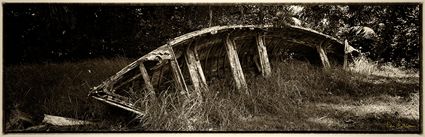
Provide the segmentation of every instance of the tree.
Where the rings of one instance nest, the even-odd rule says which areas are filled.
[[[420,8],[419,4],[367,5],[331,5],[309,4],[300,5],[272,4],[205,5],[185,5],[181,4],[169,5],[135,5],[129,6],[111,5],[45,4],[5,4],[4,8],[5,32],[5,63],[47,62],[77,60],[89,58],[123,56],[137,58],[163,44],[170,39],[192,31],[216,25],[252,24],[259,25],[273,24],[278,26],[287,24],[298,25],[314,29],[342,40],[349,39],[352,45],[363,46],[366,41],[340,34],[345,29],[354,28],[358,26],[371,28],[378,36],[377,43],[362,49],[366,52],[370,52],[369,57],[382,62],[389,62],[410,67],[419,67],[420,25],[421,21],[419,16]]]
[[[363,49],[364,52],[369,52],[368,56],[374,60],[379,61],[382,63],[391,62],[397,65],[401,66],[418,68],[419,66],[420,37],[419,33],[420,21],[419,15],[420,5],[416,4],[402,4],[398,5],[306,5],[302,5],[304,8],[300,14],[303,20],[310,23],[306,26],[341,39],[349,38],[340,34],[345,29],[360,26],[370,28],[376,32],[378,36],[375,43],[370,46]],[[364,45],[365,39],[351,37],[351,45]]]

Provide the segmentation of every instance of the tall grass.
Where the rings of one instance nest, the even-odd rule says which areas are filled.
[[[96,121],[107,117],[108,107],[99,102],[90,99],[87,95],[91,88],[97,85],[110,76],[118,71],[123,67],[130,63],[130,60],[125,58],[117,58],[112,60],[104,59],[97,59],[74,63],[69,62],[58,64],[40,64],[26,65],[8,66],[4,68],[4,82],[3,84],[5,119],[7,127],[12,129],[23,128],[22,125],[14,125],[15,123],[9,123],[9,120],[14,120],[22,114],[28,113],[35,117],[40,117],[44,114],[56,115],[81,119],[88,119]],[[18,116],[8,114],[19,114]],[[41,120],[36,118],[36,120]]]
[[[235,90],[231,83],[231,80],[222,80],[214,83],[210,83],[209,91],[198,93],[188,97],[176,92],[165,92],[160,95],[159,102],[151,103],[156,105],[148,108],[147,115],[141,118],[144,124],[140,126],[145,130],[188,131],[255,131],[269,131],[273,130],[286,131],[319,131],[328,130],[342,131],[347,130],[341,127],[325,125],[307,120],[312,117],[323,115],[328,112],[312,106],[312,104],[321,103],[332,103],[336,104],[357,102],[359,100],[378,97],[382,95],[401,96],[407,99],[413,94],[419,91],[419,84],[405,85],[401,85],[390,83],[383,85],[374,85],[373,83],[363,82],[355,77],[361,77],[357,74],[337,69],[329,70],[324,70],[303,62],[290,62],[277,63],[273,68],[273,72],[271,77],[265,78],[258,76],[251,76],[247,78],[249,89],[249,94]],[[366,124],[359,127],[352,127],[353,129],[374,130],[370,125]],[[145,104],[152,100],[146,100]]]
[[[354,116],[354,113],[343,112],[330,108],[320,108],[315,104],[355,104],[365,100],[383,99],[382,96],[399,97],[407,101],[420,91],[418,79],[412,83],[399,83],[395,80],[384,83],[376,84],[361,80],[370,76],[360,75],[356,72],[346,71],[339,69],[325,70],[303,62],[294,61],[272,62],[272,75],[266,79],[260,75],[247,75],[246,79],[249,86],[249,94],[234,89],[231,79],[223,79],[209,84],[209,91],[196,92],[190,90],[190,95],[182,94],[171,89],[159,92],[155,95],[140,95],[141,100],[136,105],[146,111],[146,115],[139,117],[124,115],[116,109],[87,97],[89,89],[99,84],[125,66],[130,63],[129,59],[119,58],[111,60],[100,59],[74,63],[8,66],[4,70],[4,94],[6,114],[11,114],[17,110],[21,110],[25,112],[35,114],[44,113],[93,121],[100,124],[86,127],[78,127],[67,129],[50,129],[54,130],[77,131],[83,130],[92,131],[126,131],[130,130],[145,131],[276,131],[343,131],[352,130],[379,131],[392,130],[391,127],[373,128],[378,124],[385,125],[385,120],[392,121],[395,117],[388,117],[384,120],[378,120],[378,123],[370,124],[369,120],[378,119],[370,114],[360,119],[359,124],[346,125],[343,120],[350,116]],[[400,129],[418,131],[420,126],[413,121],[407,121],[413,123],[414,127]],[[7,115],[6,124],[13,125],[13,115]],[[310,119],[317,117],[321,120],[327,119],[329,123],[325,124]],[[334,118],[343,124],[329,124],[330,118]],[[25,127],[9,126],[8,130],[20,129]]]
[[[350,65],[349,69],[352,71],[367,75],[372,75],[388,77],[396,77],[400,78],[405,77],[419,77],[419,73],[417,71],[419,70],[411,70],[401,67],[396,67],[390,63],[380,64],[376,61],[373,61],[369,59],[364,56],[360,56],[360,57],[354,59],[353,63]]]

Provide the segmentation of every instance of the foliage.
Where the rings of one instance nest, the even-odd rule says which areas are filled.
[[[321,31],[327,34],[332,35],[340,39],[348,39],[354,48],[359,48],[371,58],[382,63],[391,62],[398,66],[401,66],[419,68],[420,62],[419,58],[420,48],[420,26],[421,22],[420,17],[420,5],[412,4],[392,4],[390,5],[311,5],[305,6],[304,10],[300,13],[303,19],[310,23],[308,27]],[[343,34],[349,27],[362,26],[372,28],[377,33],[377,38],[371,39],[367,39],[355,32]]]
[[[5,35],[5,65],[11,64],[35,62],[40,63],[47,62],[76,61],[89,58],[122,56],[134,58],[139,57],[163,44],[168,40],[188,32],[216,25],[245,24],[272,24],[276,25],[297,24],[295,20],[298,19],[302,21],[299,25],[317,30],[326,34],[334,36],[341,40],[348,39],[350,44],[368,54],[368,57],[381,62],[392,62],[397,65],[419,68],[420,26],[421,22],[420,15],[421,8],[420,4],[382,4],[378,5],[372,4],[367,5],[349,4],[336,5],[332,4],[323,5],[317,4],[292,5],[286,4],[244,4],[212,5],[190,5],[186,4],[162,5],[145,4],[141,5],[59,4],[14,4],[8,3],[4,5]],[[348,29],[357,26],[371,27],[379,37],[371,40],[367,39],[355,33],[342,33]]]

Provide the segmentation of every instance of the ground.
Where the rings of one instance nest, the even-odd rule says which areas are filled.
[[[157,100],[146,99],[138,104],[145,107],[147,115],[138,117],[90,98],[87,95],[91,88],[99,84],[133,60],[125,58],[99,59],[78,62],[69,62],[57,64],[28,64],[8,66],[4,67],[3,107],[5,116],[3,120],[5,132],[69,132],[150,131],[248,131],[319,132],[396,132],[419,133],[421,129],[419,106],[420,108],[421,89],[418,72],[410,72],[382,67],[367,68],[368,72],[353,65],[351,70],[344,70],[337,68],[326,70],[302,62],[288,61],[273,64],[273,76],[266,78],[258,76],[247,76],[250,94],[244,94],[233,89],[228,80],[216,81],[210,84],[210,91],[193,94],[187,96],[171,90],[157,93]],[[96,124],[90,125],[61,127],[41,123],[43,114],[56,115],[90,121]]]

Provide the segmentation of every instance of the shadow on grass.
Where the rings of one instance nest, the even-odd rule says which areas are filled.
[[[419,119],[406,118],[398,116],[397,112],[391,113],[381,113],[383,112],[368,113],[363,115],[359,115],[354,111],[343,111],[330,107],[325,108],[321,108],[317,113],[318,117],[312,118],[307,121],[329,127],[329,131],[348,132],[375,132],[398,133],[402,132],[405,133],[420,133],[420,123]]]
[[[392,78],[376,76],[367,76],[350,72],[346,72],[341,70],[336,70],[331,73],[325,72],[325,76],[324,80],[328,82],[327,87],[323,90],[326,90],[330,98],[325,98],[322,101],[330,103],[341,103],[338,101],[357,101],[362,99],[384,95],[393,96],[398,96],[408,101],[410,95],[414,93],[419,93],[420,89],[419,78]],[[333,96],[338,96],[338,98],[343,98],[343,100],[339,100],[332,97]],[[409,81],[411,82],[404,82],[404,80]]]
[[[249,87],[249,95],[236,91],[231,78],[209,83],[210,91],[187,97],[174,92],[167,92],[159,93],[159,102],[149,107],[149,114],[140,121],[131,119],[135,116],[129,116],[120,110],[114,109],[105,104],[87,97],[87,93],[91,88],[110,76],[130,62],[124,58],[115,60],[97,60],[78,63],[16,66],[5,68],[4,75],[4,82],[5,118],[3,122],[12,126],[14,116],[9,115],[16,110],[21,110],[32,115],[43,113],[92,121],[98,123],[97,125],[72,127],[67,128],[50,126],[39,131],[42,132],[103,131],[107,132],[116,131],[242,131],[363,131],[401,131],[419,131],[418,120],[405,119],[390,113],[374,113],[360,116],[351,111],[342,111],[333,107],[320,108],[311,104],[324,103],[322,104],[352,105],[367,100],[391,101],[386,97],[401,97],[394,103],[403,103],[408,102],[412,93],[418,93],[420,89],[418,79],[413,82],[405,82],[377,77],[371,77],[336,69],[330,70],[324,70],[306,63],[298,62],[283,62],[272,67],[273,75],[269,78],[263,78],[258,75],[246,76]],[[15,130],[25,129],[26,127],[18,124],[4,129],[8,132]],[[382,82],[374,82],[383,79]],[[135,125],[130,121],[136,121]]]

